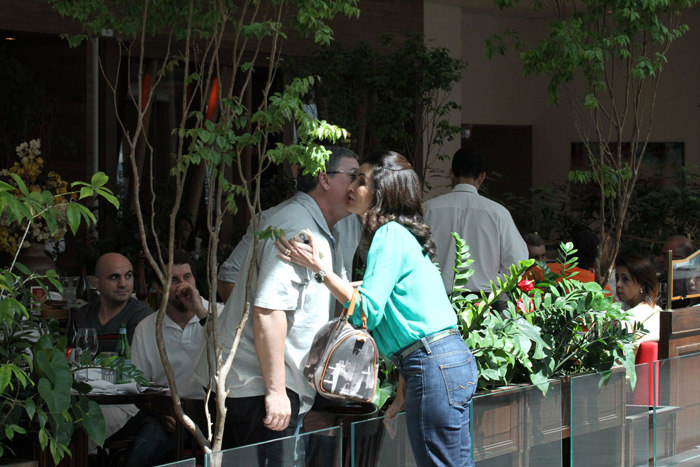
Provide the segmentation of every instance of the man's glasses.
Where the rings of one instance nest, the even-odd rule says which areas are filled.
[[[332,175],[339,174],[343,174],[348,175],[350,179],[354,181],[357,177],[358,173],[358,170],[339,170],[337,171],[330,171],[326,172],[327,174]]]

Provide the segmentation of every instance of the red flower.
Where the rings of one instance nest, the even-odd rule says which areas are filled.
[[[528,299],[527,300],[528,305],[526,306],[524,301],[523,298],[519,298],[516,304],[517,308],[523,313],[526,314],[530,313],[534,311],[534,304],[532,300]]]
[[[523,292],[528,292],[534,289],[534,281],[525,279],[524,279],[517,284],[517,287]]]

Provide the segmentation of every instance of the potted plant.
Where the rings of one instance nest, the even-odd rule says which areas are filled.
[[[578,282],[571,271],[577,261],[572,243],[563,243],[560,247],[561,274],[554,274],[544,264],[538,273],[533,270],[534,260],[522,261],[494,284],[490,295],[465,294],[466,286],[471,273],[468,245],[455,233],[457,251],[455,283],[451,299],[458,316],[463,336],[473,352],[479,367],[479,388],[486,389],[517,383],[543,384],[551,378],[580,373],[605,371],[621,364],[634,379],[634,356],[633,343],[639,327],[631,330],[620,324],[630,321],[630,316],[599,284]],[[502,295],[506,295],[507,307],[502,313],[495,313],[490,306]]]
[[[82,429],[98,446],[104,442],[104,421],[98,405],[83,395],[91,389],[87,384],[75,382],[71,368],[65,356],[67,341],[55,321],[48,322],[31,312],[34,299],[29,286],[37,284],[46,292],[49,284],[61,291],[56,271],[51,270],[44,274],[37,274],[17,261],[18,250],[0,276],[0,393],[0,424],[4,429],[0,431],[0,458],[13,454],[21,436],[37,442],[44,459],[48,453],[56,464],[67,454],[71,454],[71,442],[76,429]],[[102,173],[95,174],[90,183],[75,182],[71,185],[75,190],[56,193],[26,184],[22,177],[28,174],[21,171],[7,174],[14,183],[0,182],[0,217],[9,229],[20,227],[17,245],[24,244],[36,222],[41,221],[50,235],[55,235],[63,222],[75,233],[83,220],[88,224],[96,222],[91,210],[75,201],[97,195],[113,203],[117,202],[111,192],[104,187],[107,177]]]
[[[61,240],[67,231],[67,225],[62,216],[47,214],[47,220],[41,217],[36,218],[32,221],[10,222],[9,216],[0,216],[0,251],[13,255],[19,250],[22,263],[36,272],[44,273],[50,268],[55,268],[55,264],[52,259],[45,254],[44,249],[47,242]],[[69,186],[57,172],[44,170],[44,161],[41,150],[41,142],[38,138],[28,142],[24,142],[16,147],[17,160],[8,168],[0,170],[0,180],[14,187],[13,194],[18,195],[22,194],[14,177],[19,177],[29,193],[39,193],[48,192],[54,195],[54,201],[51,212],[61,213],[65,215],[65,209],[72,196],[66,196]]]
[[[493,293],[487,296],[464,293],[470,276],[468,245],[454,233],[457,244],[455,285],[452,300],[463,336],[474,354],[479,370],[479,389],[492,390],[510,386],[511,390],[505,391],[485,404],[474,404],[474,426],[489,426],[481,421],[492,417],[498,422],[494,428],[498,433],[482,430],[474,435],[475,459],[482,459],[511,452],[525,444],[517,427],[530,426],[532,395],[511,388],[520,383],[523,391],[531,391],[535,384],[545,397],[554,378],[564,378],[561,389],[561,398],[553,398],[557,411],[561,406],[561,418],[554,417],[552,422],[558,426],[540,427],[541,431],[558,432],[560,440],[569,430],[570,418],[567,385],[569,376],[591,372],[606,372],[603,383],[614,374],[614,384],[624,383],[625,372],[629,375],[631,384],[635,382],[633,341],[641,331],[639,325],[628,329],[623,323],[630,321],[630,317],[599,284],[577,282],[571,268],[576,264],[575,250],[570,242],[560,246],[561,274],[554,274],[543,264],[535,266],[532,259],[511,267],[510,272],[492,284]],[[506,295],[507,307],[503,312],[495,312],[490,306],[502,295]],[[513,439],[504,442],[504,434]],[[625,371],[611,371],[618,366]]]

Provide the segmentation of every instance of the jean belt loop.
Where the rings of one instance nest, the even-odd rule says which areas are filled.
[[[421,341],[427,354],[429,355],[431,354],[431,350],[428,342],[426,338],[424,337],[420,339],[422,340]]]

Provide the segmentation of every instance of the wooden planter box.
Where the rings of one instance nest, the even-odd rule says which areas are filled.
[[[569,452],[556,444],[571,437],[572,431],[582,448],[588,436],[598,436],[611,428],[616,428],[612,432],[621,432],[625,422],[625,404],[626,382],[624,369],[614,370],[603,390],[577,391],[577,397],[574,402],[575,426],[571,427],[571,377],[552,381],[546,397],[538,389],[528,385],[488,392],[488,397],[476,399],[473,406],[473,427],[472,436],[474,459],[481,466],[495,465],[506,466],[537,465],[537,450],[551,445],[552,452],[561,452],[562,457],[569,457]]]
[[[524,446],[525,414],[524,393],[528,391],[528,387],[518,387],[514,388],[506,388],[489,391],[485,397],[475,398],[472,407],[473,412],[472,441],[474,458],[476,462],[506,455],[518,455],[523,452]]]

